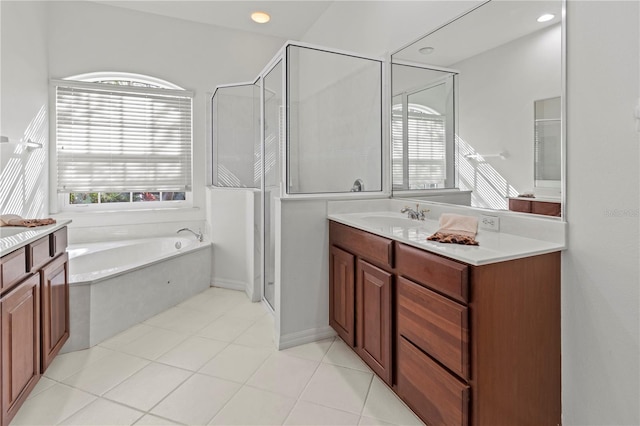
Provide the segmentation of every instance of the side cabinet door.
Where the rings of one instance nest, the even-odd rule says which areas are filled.
[[[2,329],[1,333],[2,345],[2,424],[7,426],[40,378],[40,288],[38,275],[33,275],[18,286],[1,300]]]
[[[330,299],[330,324],[342,339],[351,346],[355,346],[355,303],[354,299],[355,293],[355,270],[354,272],[355,259],[353,255],[334,246],[330,247],[330,281],[329,285]]]
[[[356,294],[357,304],[357,351],[372,369],[388,384],[392,385],[392,339],[391,312],[393,275],[359,259],[357,266],[357,290]]]
[[[41,270],[42,298],[42,372],[44,372],[69,337],[69,296],[68,273],[68,255],[65,253],[57,258]]]

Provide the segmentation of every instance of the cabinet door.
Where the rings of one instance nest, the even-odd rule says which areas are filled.
[[[39,275],[33,275],[20,284],[1,300],[2,332],[1,330],[2,350],[2,361],[1,365],[2,379],[2,424],[7,426],[40,378],[40,296]]]
[[[353,255],[334,246],[331,246],[330,253],[330,307],[330,324],[342,339],[351,346],[355,346],[355,303],[354,299],[355,293],[355,271],[354,269],[355,259]]]
[[[68,257],[66,253],[57,258],[41,270],[42,296],[42,371],[43,373],[69,337],[69,297],[68,274]]]
[[[356,294],[357,304],[357,352],[378,375],[390,385],[392,384],[392,363],[391,338],[392,334],[391,321],[392,286],[392,275],[385,271],[359,259],[357,266]]]

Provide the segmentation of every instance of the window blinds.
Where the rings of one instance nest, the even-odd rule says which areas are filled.
[[[393,169],[393,181],[395,186],[404,189],[419,189],[428,188],[434,184],[443,184],[446,178],[446,151],[445,116],[425,113],[409,106],[408,117],[408,133],[405,141],[403,137],[402,120],[402,111],[394,111],[392,119]],[[404,183],[404,172],[406,168],[408,181]],[[408,155],[405,160],[404,156],[405,149]]]
[[[56,112],[57,192],[140,191],[191,191],[192,135],[192,94],[186,91],[140,87],[118,86],[101,83],[80,83],[63,81],[55,84]]]

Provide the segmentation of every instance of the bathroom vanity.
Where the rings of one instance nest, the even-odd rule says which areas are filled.
[[[406,403],[427,425],[555,425],[561,423],[560,290],[560,246],[511,235],[489,235],[476,247],[425,242],[438,222],[409,221],[403,217],[347,214],[329,214],[330,269],[329,284],[330,324],[338,334]]]
[[[0,391],[0,426],[7,426],[69,336],[69,302],[67,240],[67,225],[69,220],[58,224],[39,228],[26,228],[20,233],[15,227],[4,231],[1,239],[0,276],[0,369],[2,376]],[[13,234],[4,236],[7,231]]]
[[[550,216],[561,217],[561,202],[554,199],[528,198],[527,197],[513,197],[508,199],[509,205],[509,210],[517,212],[530,213]]]

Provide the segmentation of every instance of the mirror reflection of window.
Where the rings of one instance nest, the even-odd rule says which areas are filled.
[[[454,186],[454,169],[452,161],[454,146],[454,114],[453,110],[454,74],[446,72],[430,70],[420,70],[424,73],[436,74],[437,78],[430,83],[417,88],[409,89],[393,97],[392,118],[392,169],[394,190],[416,190],[450,188]]]
[[[559,188],[561,180],[561,97],[555,97],[554,98],[539,100],[534,102],[535,117],[534,122],[534,152],[535,186],[543,188]]]

